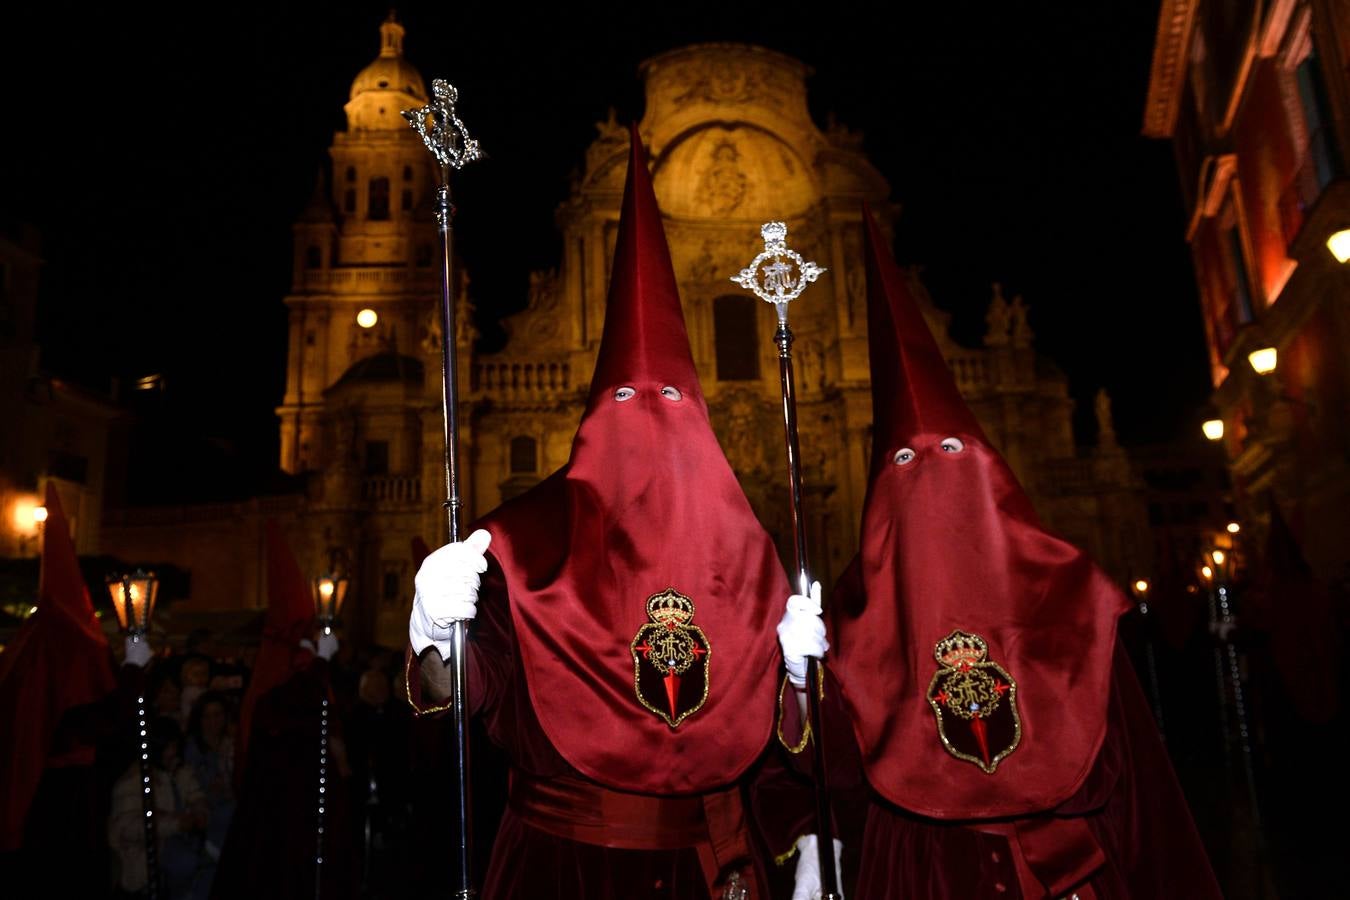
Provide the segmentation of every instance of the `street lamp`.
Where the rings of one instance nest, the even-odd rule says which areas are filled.
[[[134,573],[109,576],[106,581],[121,630],[135,642],[145,640],[157,597],[159,582],[154,573],[137,569]],[[139,764],[141,779],[145,857],[147,877],[147,896],[153,900],[158,896],[159,880],[152,771],[149,753],[149,729],[144,686],[137,695],[137,721],[140,753]]]
[[[134,573],[108,577],[107,584],[122,632],[136,639],[142,638],[147,634],[157,597],[159,582],[154,573],[137,569]]]
[[[1202,430],[1206,438],[1211,441],[1218,441],[1222,439],[1225,431],[1224,421],[1220,418],[1206,420],[1202,425]]]
[[[369,329],[375,326],[378,321],[378,314],[374,309],[368,308],[363,308],[357,314],[356,320],[358,325],[364,329]]]
[[[1226,526],[1226,531],[1230,534],[1238,534],[1241,530],[1241,525],[1235,521],[1233,522],[1229,522]]]
[[[328,571],[312,578],[311,589],[316,618],[324,635],[330,635],[347,595],[349,580],[343,561],[343,551],[334,549],[330,554]],[[327,795],[327,781],[328,731],[330,708],[327,693],[321,700],[320,723],[316,848],[316,893],[322,890],[324,857]]]
[[[1342,228],[1331,234],[1326,241],[1326,246],[1338,262],[1343,264],[1350,260],[1350,228]]]
[[[1273,347],[1263,347],[1248,354],[1248,360],[1253,370],[1259,375],[1266,375],[1274,371],[1277,366],[1277,349]]]
[[[35,506],[32,511],[32,517],[35,524],[41,525],[47,521],[48,517],[48,509],[44,506]]]
[[[349,577],[339,567],[336,553],[333,560],[329,572],[319,575],[312,579],[311,588],[316,617],[325,634],[331,634],[333,625],[340,614],[349,586]]]

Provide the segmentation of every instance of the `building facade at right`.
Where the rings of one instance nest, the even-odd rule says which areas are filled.
[[[1154,47],[1143,132],[1173,143],[1206,332],[1214,391],[1206,435],[1224,443],[1232,478],[1233,504],[1240,517],[1260,533],[1274,501],[1297,533],[1310,564],[1321,577],[1335,582],[1350,578],[1350,314],[1350,66],[1350,3],[1345,0],[1163,0]]]

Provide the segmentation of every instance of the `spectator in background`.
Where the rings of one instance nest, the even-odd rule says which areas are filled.
[[[187,722],[198,700],[207,690],[211,678],[212,662],[208,657],[200,655],[192,655],[185,658],[179,670],[180,696],[180,722]]]
[[[184,723],[181,702],[181,690],[175,677],[162,669],[157,668],[155,675],[151,680],[152,715],[171,719],[178,725],[180,732]]]
[[[182,734],[172,718],[160,717],[151,725],[151,757],[159,867],[163,893],[170,900],[189,900],[204,895],[197,886],[202,855],[203,836],[209,820],[206,798],[191,769],[183,764],[181,754]],[[111,813],[108,823],[109,841],[119,862],[118,886],[125,896],[145,892],[148,880],[145,862],[144,821],[139,763],[133,763],[114,784]]]
[[[347,720],[345,732],[352,773],[352,807],[357,846],[364,848],[364,879],[369,897],[401,895],[401,887],[395,884],[407,869],[405,836],[409,821],[408,773],[410,762],[411,711],[407,704],[395,702],[390,678],[377,657],[360,677],[357,697]]]
[[[209,815],[203,848],[202,872],[198,882],[202,888],[199,897],[209,896],[210,885],[235,806],[235,798],[233,781],[235,752],[233,729],[233,707],[224,695],[215,691],[207,691],[198,699],[189,716],[188,736],[184,751],[185,760],[204,792]]]

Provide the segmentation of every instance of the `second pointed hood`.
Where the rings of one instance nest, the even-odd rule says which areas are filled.
[[[884,457],[886,449],[901,446],[921,436],[984,438],[983,432],[963,398],[909,286],[907,274],[889,258],[885,239],[869,209],[864,205],[864,234],[868,308],[869,350],[873,404],[873,466],[889,463]]]
[[[838,677],[858,735],[870,783],[890,801],[922,815],[947,819],[991,818],[1045,811],[1071,796],[1088,776],[1104,737],[1117,618],[1127,606],[1122,594],[1081,551],[1042,528],[1026,495],[1000,454],[989,444],[966,403],[870,214],[864,211],[876,420],[871,477],[864,505],[860,557],[833,600],[832,670]]]

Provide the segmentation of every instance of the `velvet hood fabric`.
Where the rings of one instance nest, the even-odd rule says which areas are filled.
[[[875,438],[853,591],[841,590],[833,602],[832,670],[839,679],[871,784],[886,799],[913,812],[943,820],[1025,815],[1054,807],[1073,795],[1090,772],[1105,735],[1117,620],[1128,604],[1122,594],[1081,551],[1044,530],[1010,468],[988,442],[960,392],[869,211],[864,211]],[[943,733],[957,746],[957,729],[978,727],[935,714],[944,696],[938,645],[957,631],[983,639],[990,684],[997,687],[1006,718],[981,720],[979,735],[964,734],[965,758],[948,749]],[[974,738],[987,746],[982,767]]]
[[[23,842],[24,822],[45,768],[67,765],[88,765],[94,763],[95,748],[91,745],[76,748],[58,759],[52,757],[54,735],[63,716],[72,709],[101,700],[117,688],[111,656],[80,570],[66,517],[54,486],[48,483],[45,502],[48,513],[44,534],[38,606],[0,655],[0,791],[0,851],[16,850]]]
[[[241,703],[236,744],[236,777],[242,779],[255,706],[263,695],[284,683],[308,664],[314,655],[300,646],[300,641],[313,638],[315,614],[309,585],[277,523],[269,519],[265,524],[268,589],[268,608],[265,617],[261,645],[247,690]]]
[[[774,628],[789,588],[773,543],[753,514],[715,438],[692,356],[665,237],[641,141],[634,129],[602,339],[586,408],[567,465],[537,486],[480,522],[492,535],[491,549],[504,574],[530,698],[544,732],[567,762],[588,777],[617,790],[662,794],[703,792],[734,781],[762,751],[770,737],[779,660]],[[707,695],[698,709],[673,725],[638,699],[638,632],[649,626],[648,598],[669,588],[690,599],[695,610],[688,624],[700,628],[707,641],[700,662],[706,675]]]

